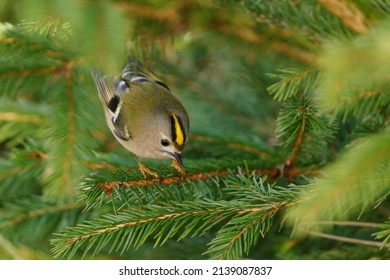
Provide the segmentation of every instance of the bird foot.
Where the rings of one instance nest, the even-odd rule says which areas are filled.
[[[182,178],[184,177],[186,173],[185,172],[184,168],[182,168],[182,167],[175,159],[173,162],[172,160],[172,164],[171,166],[175,168],[180,174]]]
[[[148,175],[150,175],[155,178],[158,178],[159,177],[157,173],[153,171],[148,168],[143,164],[139,162],[138,161],[139,168],[141,172],[145,179],[147,179]]]

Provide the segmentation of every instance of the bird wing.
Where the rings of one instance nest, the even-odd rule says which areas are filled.
[[[120,114],[120,110],[122,105],[122,97],[125,91],[118,91],[118,83],[113,78],[99,75],[96,71],[92,71],[92,76],[97,86],[100,100],[104,108],[114,127],[113,131],[116,136],[122,140],[127,141],[131,138],[126,127],[123,122]]]
[[[152,82],[157,84],[166,90],[170,91],[167,85],[161,81],[159,77],[149,69],[144,66],[140,61],[131,56],[129,58],[129,63],[125,67],[121,76],[121,80],[117,86],[121,89],[127,87],[131,87],[131,83],[135,83]]]
[[[101,102],[114,127],[113,131],[116,136],[124,141],[128,141],[131,137],[125,124],[120,110],[123,103],[123,96],[126,94],[131,94],[131,88],[132,84],[148,82],[151,82],[156,84],[166,91],[170,91],[167,85],[161,81],[157,75],[147,68],[138,60],[131,56],[129,58],[129,63],[125,66],[120,78],[116,78],[99,75],[96,71],[92,71],[92,76],[94,79],[97,86]]]

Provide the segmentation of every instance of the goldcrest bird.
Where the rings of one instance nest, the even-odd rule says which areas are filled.
[[[178,99],[173,95],[167,85],[160,80],[156,75],[137,60],[130,56],[129,62],[125,67],[120,77],[114,78],[106,76],[100,76],[96,72],[92,73],[97,86],[100,100],[103,105],[108,126],[119,143],[133,154],[144,177],[151,175],[157,178],[159,176],[139,161],[138,157],[173,160],[172,164],[183,177],[185,173],[181,155],[186,143],[189,129],[189,118],[185,109]]]

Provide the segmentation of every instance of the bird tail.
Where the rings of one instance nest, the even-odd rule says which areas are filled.
[[[115,93],[115,84],[113,78],[107,76],[103,76],[98,73],[97,71],[93,70],[91,73],[97,87],[99,95],[99,98],[104,107],[106,111],[114,115],[117,103],[115,107],[113,103],[117,99]]]

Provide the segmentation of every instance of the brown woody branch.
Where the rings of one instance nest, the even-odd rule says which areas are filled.
[[[303,137],[305,132],[306,121],[306,117],[304,114],[302,124],[299,130],[297,137],[295,141],[293,152],[291,157],[285,162],[283,172],[284,176],[290,181],[293,182],[295,179],[297,172],[295,165],[297,157],[301,147],[303,141]]]
[[[221,171],[200,172],[198,173],[187,174],[183,177],[171,177],[136,180],[127,181],[123,181],[108,182],[100,183],[99,186],[109,195],[114,187],[118,186],[123,188],[128,187],[147,187],[155,185],[155,184],[164,185],[176,184],[185,181],[207,180],[211,177],[218,177],[227,176],[233,173],[227,170],[223,170]],[[253,172],[262,174],[263,175],[267,175],[273,178],[277,178],[280,174],[280,170],[276,168],[272,168],[270,169],[258,169],[248,170],[249,173]],[[237,174],[237,171],[232,174]]]

